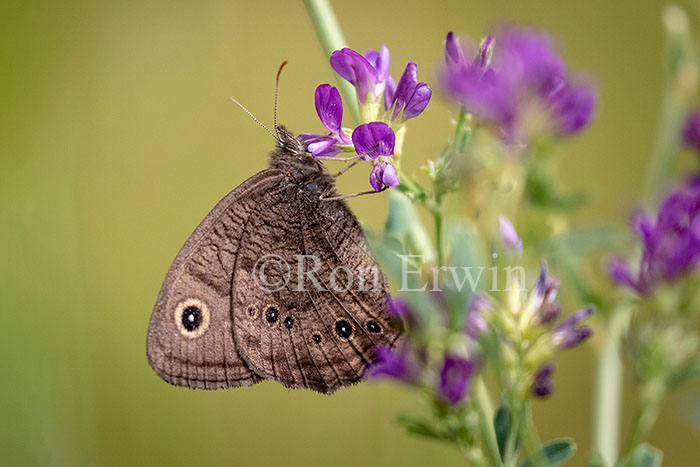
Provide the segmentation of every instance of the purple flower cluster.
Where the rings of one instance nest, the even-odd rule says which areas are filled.
[[[322,84],[315,90],[315,101],[317,113],[324,127],[328,130],[328,134],[300,134],[307,145],[307,149],[314,157],[331,158],[343,152],[355,151],[362,160],[375,162],[370,177],[370,184],[376,192],[386,187],[398,186],[400,183],[396,168],[391,161],[395,151],[396,133],[408,119],[418,116],[429,103],[432,92],[426,83],[417,81],[416,64],[409,62],[397,85],[389,71],[390,53],[385,45],[379,51],[369,50],[364,56],[349,48],[334,51],[330,58],[330,64],[337,73],[355,87],[357,99],[361,107],[364,122],[351,131],[342,127],[343,107],[342,100],[337,89],[329,84]]]
[[[574,134],[586,126],[592,118],[596,103],[596,93],[594,89],[571,78],[563,61],[555,51],[547,34],[527,29],[510,27],[502,29],[492,36],[488,36],[477,50],[465,57],[465,51],[451,31],[446,37],[446,62],[442,75],[443,86],[464,108],[482,121],[496,127],[502,139],[508,143],[528,143],[533,137],[546,133],[559,137]]]
[[[634,216],[632,223],[633,231],[642,239],[643,251],[638,269],[634,272],[627,261],[620,257],[613,257],[608,264],[608,271],[615,281],[633,289],[643,295],[650,294],[660,282],[671,282],[696,270],[700,262],[700,184],[692,183],[671,193],[662,203],[655,221],[647,213],[641,212]]]
[[[554,325],[561,315],[561,305],[556,299],[557,291],[561,281],[556,277],[547,275],[547,264],[543,262],[538,283],[529,301],[529,308],[533,313],[533,324],[547,330],[543,336],[547,336],[543,341],[548,348],[561,350],[571,348],[581,344],[593,334],[592,327],[580,324],[594,312],[593,307],[589,306],[574,312],[555,326]],[[553,384],[550,379],[554,371],[554,365],[549,361],[544,361],[532,378],[531,390],[532,394],[538,397],[545,397],[550,395],[553,390]]]
[[[440,360],[433,364],[433,373],[429,367],[426,348],[418,345],[410,339],[404,338],[394,350],[385,346],[380,346],[375,349],[377,360],[370,370],[370,375],[374,377],[388,377],[406,384],[419,385],[431,374],[434,380],[430,383],[434,388],[436,396],[440,401],[455,406],[460,405],[468,394],[474,374],[478,371],[478,360],[452,351],[445,351]],[[415,331],[420,322],[411,306],[405,300],[395,297],[387,300],[387,309],[392,318],[402,321],[409,331]],[[433,297],[438,303],[434,303],[442,312],[443,305],[441,297]],[[469,337],[474,339],[476,334]]]

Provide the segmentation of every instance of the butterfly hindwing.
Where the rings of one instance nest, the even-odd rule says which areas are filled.
[[[179,252],[168,272],[150,319],[147,340],[147,354],[150,365],[160,377],[172,384],[195,388],[210,389],[255,384],[260,378],[252,372],[241,358],[235,347],[231,318],[231,280],[235,259],[240,246],[240,239],[245,225],[256,214],[259,194],[266,192],[278,184],[281,177],[279,171],[267,170],[252,176],[221,200],[199,225]]]

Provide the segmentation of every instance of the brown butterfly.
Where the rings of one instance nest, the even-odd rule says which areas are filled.
[[[290,388],[309,388],[329,395],[338,388],[360,382],[368,365],[374,361],[374,347],[378,344],[392,345],[399,335],[385,309],[387,295],[385,279],[372,257],[362,229],[346,203],[335,191],[335,179],[322,163],[307,153],[303,141],[282,126],[275,126],[277,147],[270,155],[269,168],[250,177],[219,202],[190,236],[169,269],[150,319],[147,340],[148,361],[157,374],[169,383],[194,388],[211,389],[251,385],[263,379],[273,379]]]

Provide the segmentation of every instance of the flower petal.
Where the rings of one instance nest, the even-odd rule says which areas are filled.
[[[382,183],[389,187],[393,187],[401,185],[399,179],[396,169],[393,164],[389,162],[384,162],[385,165],[382,176]]]
[[[421,82],[416,87],[413,94],[406,104],[402,116],[402,122],[417,116],[422,113],[427,106],[432,96],[432,91],[425,82]]]
[[[516,251],[521,255],[522,253],[522,241],[519,237],[515,228],[511,222],[507,218],[503,216],[499,216],[499,223],[500,233],[505,245],[509,247]]]
[[[549,362],[542,365],[538,370],[534,376],[531,388],[533,394],[538,397],[547,397],[552,393],[554,386],[550,379],[554,371],[554,364]]]
[[[390,60],[390,53],[386,45],[382,45],[379,52],[371,49],[367,51],[364,56],[375,69],[377,73],[377,82],[381,83],[386,81],[390,76],[389,70]]]
[[[383,184],[381,180],[382,178],[382,169],[381,164],[374,164],[374,165],[369,177],[370,184],[377,193],[382,190]]]
[[[408,341],[402,341],[397,347],[393,349],[389,346],[381,345],[375,346],[375,352],[376,362],[369,368],[369,374],[373,377],[389,377],[411,385],[419,381],[421,370],[412,353]]]
[[[377,80],[377,72],[367,59],[357,52],[348,48],[334,51],[330,58],[330,64],[337,73],[355,86],[358,99],[361,105],[366,104],[370,88],[376,84]]]
[[[370,122],[359,126],[352,132],[352,141],[355,147],[357,154],[362,155],[362,160],[370,160],[375,159],[380,156],[392,156],[394,151],[395,135],[390,126],[382,122]]]
[[[443,365],[440,374],[440,379],[439,392],[446,401],[453,405],[460,403],[469,391],[472,378],[477,366],[475,361],[464,358],[460,356],[446,354],[444,358]]]
[[[393,105],[396,88],[396,84],[392,76],[388,76],[387,80],[385,81],[384,98],[384,107],[386,111]]]
[[[579,86],[564,86],[554,93],[549,100],[553,110],[556,127],[559,136],[566,136],[577,132],[584,128],[591,120],[595,110],[596,102],[596,94],[592,87],[581,85]]]
[[[418,84],[417,81],[417,65],[413,62],[409,62],[406,67],[397,85],[394,97],[394,111],[392,117],[392,122],[399,115],[406,103],[413,95]]]
[[[447,35],[445,42],[445,50],[446,54],[445,57],[448,63],[451,61],[455,63],[459,63],[463,61],[463,55],[461,47],[457,39],[451,30]]]
[[[330,131],[337,134],[341,132],[343,112],[342,100],[338,89],[328,84],[322,84],[317,87],[315,93],[315,104],[318,115],[323,125]]]

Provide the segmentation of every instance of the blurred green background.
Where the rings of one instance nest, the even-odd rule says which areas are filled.
[[[145,358],[145,336],[150,312],[169,264],[194,227],[220,198],[251,174],[264,168],[274,141],[227,98],[233,94],[265,123],[271,124],[275,70],[285,58],[290,62],[282,78],[279,119],[297,133],[321,130],[313,107],[314,86],[334,79],[301,2],[181,1],[4,1],[0,6],[0,321],[0,465],[114,465],[185,464],[390,465],[461,464],[463,459],[450,448],[406,435],[394,420],[399,411],[420,407],[421,399],[389,383],[366,383],[329,397],[306,391],[290,391],[271,381],[250,388],[208,392],[175,388],[158,379]],[[599,113],[590,129],[559,148],[563,181],[570,189],[589,188],[592,202],[575,215],[576,222],[621,218],[629,212],[644,184],[649,148],[652,144],[664,73],[661,1],[382,2],[358,0],[334,4],[350,45],[361,51],[387,44],[392,53],[394,76],[398,76],[409,59],[419,63],[419,78],[431,81],[442,57],[441,44],[448,29],[479,38],[499,19],[524,22],[552,31],[572,69],[589,69],[597,78],[601,92]],[[589,445],[594,340],[587,348],[564,354],[558,363],[557,390],[550,400],[535,405],[543,439],[568,434],[580,443],[573,465],[583,465]],[[691,396],[699,390],[698,385],[670,398],[650,441],[665,451],[665,466],[698,465],[700,434],[689,422]],[[423,116],[411,122],[404,151],[406,171],[416,170],[429,157],[437,154],[448,137],[455,109],[437,94]],[[386,213],[386,197],[354,199],[351,203],[360,220],[379,228]],[[342,179],[341,192],[366,190],[367,171],[358,168]],[[693,18],[699,11],[687,4]]]

